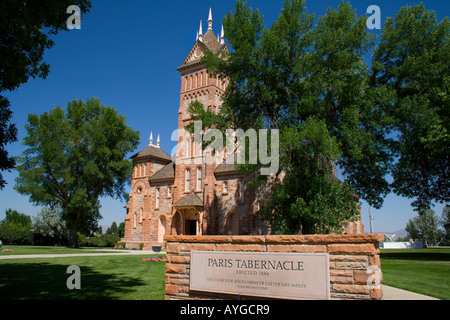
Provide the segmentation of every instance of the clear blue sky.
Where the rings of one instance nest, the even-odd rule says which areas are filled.
[[[176,68],[181,65],[194,43],[200,20],[203,20],[203,31],[207,28],[208,9],[212,6],[214,34],[220,33],[221,22],[226,13],[234,10],[235,0],[149,1],[135,0],[127,1],[94,0],[91,12],[81,18],[81,30],[64,31],[55,37],[55,46],[46,52],[44,60],[51,65],[51,71],[46,80],[32,79],[17,90],[8,94],[14,115],[12,120],[19,129],[18,142],[8,145],[7,149],[12,156],[20,155],[24,149],[22,142],[26,134],[24,127],[29,113],[40,114],[58,106],[67,107],[68,102],[77,99],[99,98],[102,104],[114,106],[119,113],[127,116],[127,124],[142,133],[139,150],[147,146],[150,133],[161,135],[161,147],[170,154],[174,144],[170,139],[177,126],[177,115],[179,104],[180,76]],[[411,200],[389,195],[381,210],[370,209],[374,217],[373,228],[375,232],[391,232],[404,228],[408,220],[416,215],[410,205]],[[17,172],[4,174],[8,184],[0,193],[0,219],[4,219],[4,212],[8,207],[33,216],[41,209],[29,203],[28,197],[19,195],[13,188]],[[389,0],[350,0],[358,15],[364,14],[369,5],[379,5],[383,21],[387,16],[394,16],[402,6],[414,4],[421,1]],[[124,203],[111,199],[102,199],[101,220],[99,225],[110,225],[114,220],[118,223],[124,221],[125,215]],[[270,26],[277,17],[282,6],[282,0],[249,0],[248,4],[253,8],[258,8],[263,15],[266,25]],[[337,7],[341,0],[306,0],[308,11],[319,16],[325,14],[327,7]],[[439,21],[450,14],[449,1],[435,0],[424,0],[425,8],[435,10]],[[368,206],[363,202],[362,211],[366,233],[369,229]],[[443,206],[438,205],[434,209],[439,216]],[[380,31],[370,31],[379,35]]]

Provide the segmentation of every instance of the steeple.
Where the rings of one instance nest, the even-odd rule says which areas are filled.
[[[202,21],[200,21],[200,25],[198,35],[198,39],[201,41],[203,41],[203,37],[202,26]]]
[[[222,24],[222,26],[220,38],[220,44],[224,44],[225,37],[224,36],[224,29]]]
[[[153,144],[153,138],[152,133],[151,131],[149,142],[149,146],[152,146]]]
[[[210,6],[208,21],[208,30],[212,30],[212,22],[213,24],[212,13],[211,8]]]
[[[157,141],[157,145],[156,145],[159,149],[160,147],[160,136],[158,133]]]

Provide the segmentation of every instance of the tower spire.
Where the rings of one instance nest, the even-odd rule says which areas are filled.
[[[224,38],[225,40],[224,33],[224,29],[222,24],[220,39],[220,44],[224,44]]]
[[[149,146],[153,145],[153,138],[152,133],[151,131],[149,142]]]
[[[201,41],[203,41],[203,37],[202,26],[202,21],[201,19],[200,24],[198,35],[198,39]]]
[[[160,136],[158,133],[157,142],[157,146],[159,149],[160,145]]]
[[[212,17],[212,13],[211,6],[209,10],[208,25],[208,30],[212,30],[212,25],[213,21]]]

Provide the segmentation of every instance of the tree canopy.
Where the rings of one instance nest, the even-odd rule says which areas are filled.
[[[16,89],[22,84],[27,82],[30,77],[45,79],[49,73],[50,67],[48,63],[42,61],[45,50],[49,49],[55,44],[51,37],[63,30],[67,30],[66,23],[68,16],[66,12],[69,5],[78,5],[82,13],[87,13],[91,6],[91,2],[87,0],[46,0],[36,1],[0,0],[0,122],[0,190],[7,184],[2,175],[2,171],[14,169],[15,163],[14,158],[8,155],[6,148],[7,144],[17,141],[17,129],[14,123],[10,123],[13,113],[10,108],[10,101],[3,95],[5,91],[11,91]]]
[[[223,22],[226,37],[231,48],[229,53],[223,52],[220,57],[208,51],[203,59],[211,76],[230,79],[220,111],[216,114],[209,110],[202,111],[197,103],[191,104],[192,120],[202,120],[204,125],[219,128],[264,129],[280,129],[280,183],[273,184],[272,197],[262,207],[261,214],[278,233],[292,233],[339,232],[357,213],[355,195],[377,209],[382,206],[384,197],[392,190],[400,195],[418,198],[414,203],[417,207],[430,205],[431,201],[448,201],[448,160],[449,154],[448,125],[449,34],[448,18],[437,24],[433,12],[427,10],[421,5],[402,8],[395,18],[387,19],[379,45],[374,49],[375,36],[366,27],[367,16],[358,17],[349,4],[343,2],[335,9],[329,8],[326,14],[317,18],[307,12],[304,0],[286,0],[278,18],[271,27],[266,27],[260,12],[249,7],[245,1],[237,0],[235,11],[227,14]],[[373,50],[372,68],[364,62],[364,56]],[[413,183],[418,176],[425,177],[418,183]],[[388,175],[393,175],[394,182],[388,182]],[[343,179],[337,179],[337,171]],[[417,155],[418,147],[422,155]]]
[[[77,231],[90,231],[100,218],[99,207],[99,197],[108,196],[123,199],[127,198],[124,188],[131,178],[132,163],[124,157],[138,146],[139,133],[126,125],[125,116],[119,115],[113,107],[101,105],[100,100],[92,98],[86,101],[76,100],[69,103],[66,112],[59,106],[41,115],[30,114],[26,125],[27,135],[24,139],[24,145],[28,147],[18,159],[17,169],[19,173],[15,187],[19,193],[29,196],[30,201],[38,205],[59,206],[63,209],[63,217],[70,230],[70,245],[75,245]]]

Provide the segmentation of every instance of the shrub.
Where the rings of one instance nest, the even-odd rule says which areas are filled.
[[[116,244],[120,239],[120,237],[116,235],[108,234],[102,234],[98,236],[92,237],[87,237],[84,235],[78,234],[78,240],[81,245],[81,246],[88,247],[114,247]]]
[[[0,226],[0,238],[4,244],[12,245],[10,244],[19,245],[28,245],[33,243],[33,233],[30,229],[23,226],[19,224],[13,223],[2,223]]]

